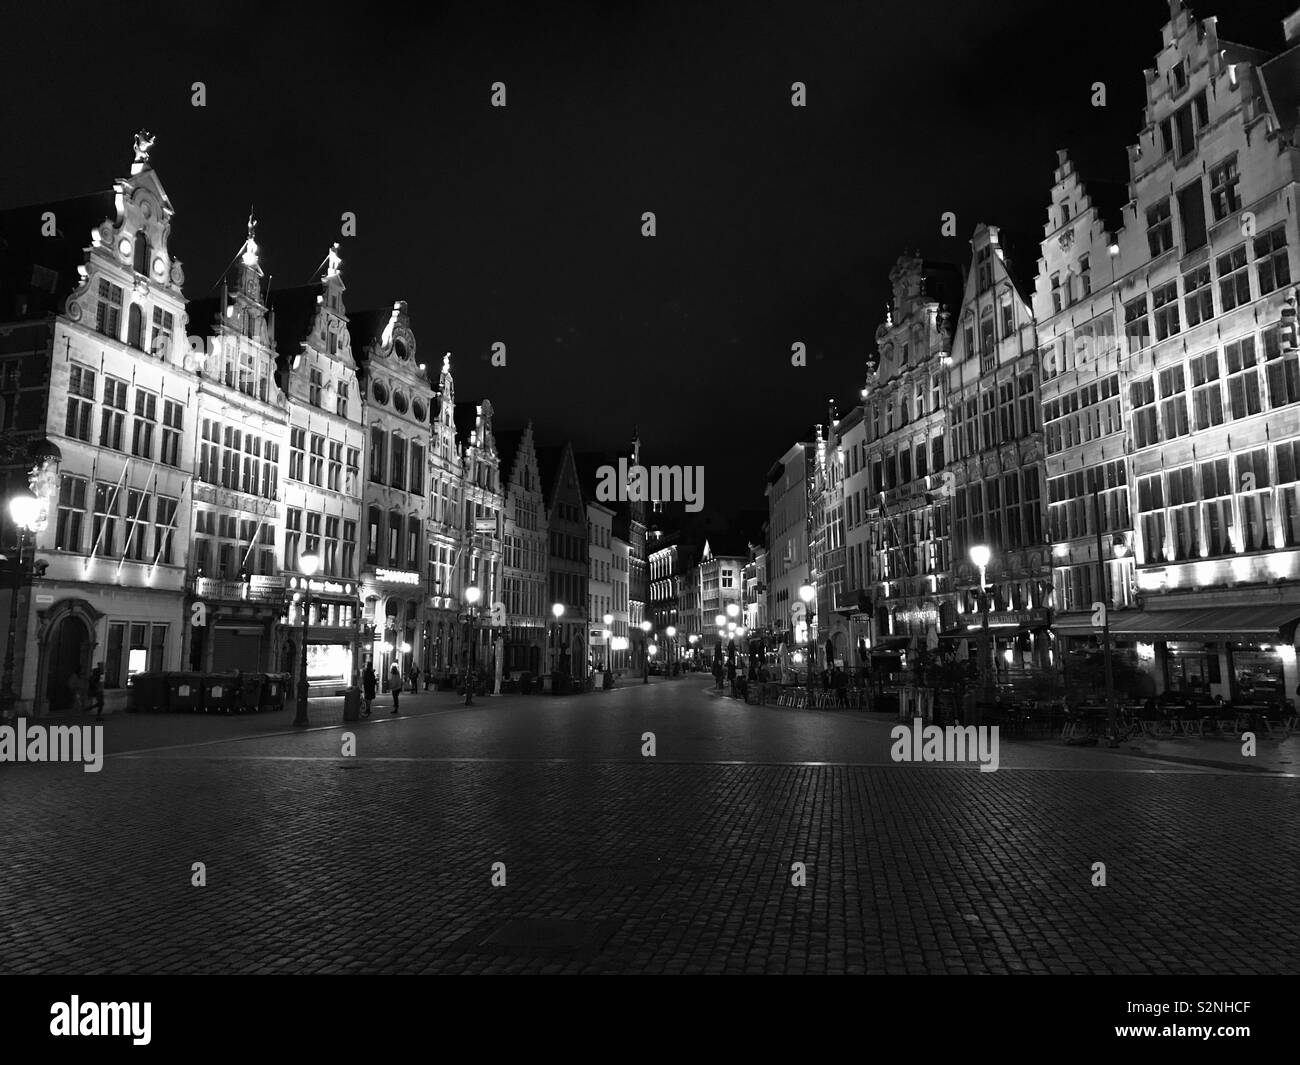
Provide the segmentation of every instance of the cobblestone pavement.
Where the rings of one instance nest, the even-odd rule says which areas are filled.
[[[250,972],[543,973],[1282,973],[1298,969],[1300,931],[1288,920],[1300,856],[1300,779],[1148,760],[1117,752],[1004,742],[999,770],[891,763],[888,722],[865,716],[750,707],[708,695],[711,678],[687,678],[568,698],[500,697],[466,708],[446,692],[404,700],[405,716],[293,732],[268,719],[238,723],[158,718],[107,722],[108,757],[97,775],[69,765],[1,764],[0,973],[245,973]],[[206,864],[206,887],[190,886],[194,862]],[[1106,887],[1092,887],[1093,862],[1105,862]],[[642,757],[643,732],[655,733],[656,756]],[[806,886],[792,885],[794,863],[805,863]],[[355,738],[355,757],[340,756],[346,731]],[[493,863],[504,863],[505,886],[493,887]]]

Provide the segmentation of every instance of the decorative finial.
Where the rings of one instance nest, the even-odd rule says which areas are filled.
[[[451,353],[446,351],[443,358],[441,374],[446,375],[450,375],[450,363]]]
[[[327,254],[327,277],[335,277],[339,275],[339,268],[341,264],[341,258],[338,253],[339,251],[339,242],[334,242]]]
[[[256,221],[253,215],[251,206],[247,226],[247,237],[242,250],[242,261],[247,266],[252,267],[258,265],[258,246],[255,240]]]
[[[149,159],[149,151],[155,142],[155,137],[143,129],[135,134],[134,143],[135,163],[147,163]]]

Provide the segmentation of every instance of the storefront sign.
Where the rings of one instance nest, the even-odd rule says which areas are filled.
[[[285,588],[284,578],[279,576],[251,575],[249,578],[247,600],[254,602],[274,602],[283,599]]]
[[[220,600],[243,600],[246,586],[242,581],[231,581],[206,578],[199,577],[195,579],[195,595],[201,598]]]
[[[301,589],[305,586],[311,593],[321,593],[329,595],[352,596],[356,594],[356,588],[353,584],[321,579],[310,579],[294,577],[290,578],[289,585],[290,589]]]
[[[378,567],[375,571],[375,579],[384,582],[412,585],[420,584],[420,573],[411,571],[401,571]]]

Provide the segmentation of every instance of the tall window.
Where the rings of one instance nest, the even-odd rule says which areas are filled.
[[[424,490],[423,477],[425,462],[425,446],[413,440],[410,445],[410,467],[409,490],[411,494],[422,495]]]
[[[1300,401],[1300,352],[1292,351],[1284,354],[1281,344],[1281,326],[1274,325],[1263,332],[1262,337],[1271,409]]]
[[[1150,564],[1162,561],[1166,558],[1166,532],[1162,476],[1158,474],[1138,479],[1138,507],[1141,536],[1145,551],[1145,562]]]
[[[1179,307],[1176,281],[1171,281],[1166,284],[1156,287],[1151,292],[1155,323],[1155,335],[1158,342],[1178,333],[1180,329]]]
[[[1190,431],[1186,398],[1186,386],[1184,368],[1180,365],[1160,371],[1159,380],[1161,403],[1161,419],[1164,425],[1165,439],[1171,439],[1185,435]]]
[[[1244,243],[1216,258],[1216,271],[1218,276],[1221,308],[1224,313],[1240,305],[1251,302],[1246,247]]]
[[[1235,419],[1259,413],[1261,409],[1259,378],[1254,337],[1248,336],[1224,346],[1225,363],[1228,375],[1228,390],[1231,416]]]
[[[250,494],[257,494],[259,488],[261,468],[261,452],[262,440],[251,433],[245,433],[244,442],[243,468],[240,487],[243,492]]]
[[[289,570],[298,570],[302,531],[302,510],[297,508],[288,508],[286,512],[285,527],[285,554],[284,569]]]
[[[63,474],[60,481],[60,487],[57,518],[55,547],[59,550],[78,552],[82,550],[82,522],[86,507],[87,479]]]
[[[349,391],[349,386],[347,380],[341,379],[336,382],[336,414],[342,417],[346,417],[348,413]]]
[[[223,429],[223,438],[221,484],[225,488],[237,491],[240,487],[243,431],[226,425]]]
[[[1266,294],[1291,283],[1284,224],[1280,224],[1255,238],[1254,249],[1260,294]]]
[[[1235,455],[1236,481],[1240,503],[1242,548],[1247,551],[1267,550],[1273,546],[1273,501],[1267,448],[1260,448],[1247,452],[1239,452]]]
[[[1213,217],[1217,223],[1240,209],[1241,203],[1238,188],[1240,178],[1237,167],[1235,154],[1210,170],[1210,195]]]
[[[1197,519],[1199,502],[1195,486],[1194,467],[1186,466],[1167,473],[1167,492],[1174,556],[1174,560],[1181,561],[1199,557],[1199,523]]]
[[[120,320],[123,301],[123,289],[101,278],[98,284],[98,293],[96,311],[96,331],[115,340],[120,339]]]
[[[1199,177],[1178,192],[1178,202],[1183,241],[1184,253],[1189,252],[1205,245],[1207,238],[1207,230],[1201,180]]]
[[[291,479],[300,481],[304,480],[304,474],[306,439],[306,429],[301,427],[293,427],[291,431],[290,443],[291,449],[288,476]]]
[[[94,401],[96,376],[94,371],[74,363],[71,367],[65,429],[65,436],[89,442],[91,422]]]
[[[1150,254],[1152,258],[1159,256],[1173,247],[1172,223],[1170,201],[1167,197],[1155,205],[1147,209],[1146,214],[1147,237]]]
[[[1212,350],[1192,359],[1190,364],[1193,389],[1194,426],[1199,430],[1221,424],[1224,420],[1220,387],[1218,354],[1216,350]]]
[[[323,572],[333,576],[338,576],[340,517],[328,516],[325,521],[324,555],[322,561]]]
[[[1016,439],[1015,420],[1015,382],[1010,380],[999,385],[999,419],[1000,439],[1003,443]]]
[[[406,456],[407,452],[405,439],[397,433],[393,433],[391,440],[392,455],[391,460],[391,484],[396,487],[405,488],[406,482]]]
[[[124,422],[126,407],[127,383],[108,376],[104,378],[103,401],[104,408],[101,415],[101,425],[100,446],[122,451]]]
[[[1184,305],[1188,326],[1192,327],[1210,319],[1214,316],[1210,267],[1206,262],[1183,275]]]
[[[1283,544],[1289,547],[1300,546],[1300,482],[1300,449],[1300,438],[1277,445],[1275,449],[1279,485],[1283,486],[1280,491],[1280,519],[1282,523]]]
[[[370,474],[370,481],[385,484],[387,468],[386,455],[387,435],[383,427],[377,425],[371,427]]]
[[[174,327],[174,317],[172,313],[164,311],[159,307],[154,307],[152,314],[152,331],[149,351],[156,356],[165,357],[170,348]]]
[[[103,482],[96,482],[92,535],[92,549],[96,555],[107,557],[116,557],[117,527],[120,514],[119,492],[116,485]]]
[[[153,437],[156,420],[157,406],[157,395],[137,388],[136,392],[132,436],[132,455],[151,460],[153,452]]]
[[[318,512],[308,512],[306,516],[306,530],[305,553],[316,555],[319,559],[321,552],[322,514]]]
[[[346,477],[344,491],[350,495],[354,495],[359,489],[360,449],[348,447],[346,451]]]
[[[380,540],[382,532],[382,516],[380,510],[373,506],[368,509],[367,521],[366,560],[369,564],[377,564],[379,560]]]
[[[317,487],[322,487],[324,483],[324,445],[325,441],[323,435],[312,433],[310,442],[309,483]]]
[[[220,484],[220,425],[216,421],[204,419],[202,423],[201,436],[199,474],[201,480],[207,483]]]
[[[1125,331],[1129,352],[1140,350],[1150,344],[1150,329],[1147,308],[1147,298],[1145,294],[1124,305]]]
[[[179,449],[183,428],[183,407],[178,401],[164,400],[163,425],[159,461],[170,466],[179,466]]]
[[[309,376],[309,401],[312,406],[320,408],[322,400],[323,380],[322,371],[318,369],[311,369]]]
[[[151,560],[170,565],[173,560],[173,546],[178,500],[170,497],[158,496],[155,502],[155,531]]]
[[[407,568],[413,570],[418,569],[420,554],[420,518],[412,514],[408,519],[407,529],[406,562]]]
[[[329,450],[328,478],[327,482],[328,488],[334,491],[341,491],[342,477],[343,443],[339,442],[329,441]]]
[[[126,510],[126,536],[123,546],[123,557],[137,561],[150,561],[149,529],[150,521],[151,499],[149,494],[131,488],[127,493]]]
[[[1137,447],[1145,447],[1158,442],[1157,415],[1155,404],[1155,395],[1154,382],[1151,377],[1134,383],[1130,387],[1130,398],[1133,411],[1133,423],[1134,442]]]
[[[133,268],[135,273],[147,276],[149,275],[149,247],[146,234],[138,232],[135,237],[134,242]]]
[[[1232,553],[1233,501],[1234,488],[1229,468],[1229,460],[1225,457],[1202,462],[1200,468],[1202,487],[1206,542],[1208,555],[1223,555]],[[1189,555],[1178,555],[1179,559],[1193,557]]]
[[[391,511],[389,515],[386,562],[395,567],[401,567],[402,538],[404,523],[402,515],[396,511]]]
[[[346,578],[355,577],[355,557],[357,541],[357,525],[355,521],[345,520],[343,523],[342,568],[339,575]]]
[[[144,351],[144,325],[142,308],[136,303],[132,303],[128,312],[127,344],[134,349]]]

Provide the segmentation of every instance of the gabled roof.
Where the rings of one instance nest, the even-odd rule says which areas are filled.
[[[116,193],[109,189],[69,199],[34,204],[0,211],[0,322],[40,318],[60,311],[65,300],[80,284],[78,269],[86,260],[85,249],[92,244],[91,232],[106,220],[117,222]],[[53,215],[54,235],[45,237],[42,232],[48,221],[47,212]]]
[[[1300,123],[1300,43],[1298,43],[1260,67],[1261,80],[1266,98],[1276,121],[1283,131],[1294,131]]]
[[[381,337],[384,329],[392,318],[393,311],[391,306],[386,308],[369,309],[357,311],[349,310],[347,327],[351,340],[351,349],[359,367],[367,360],[367,348]]]

